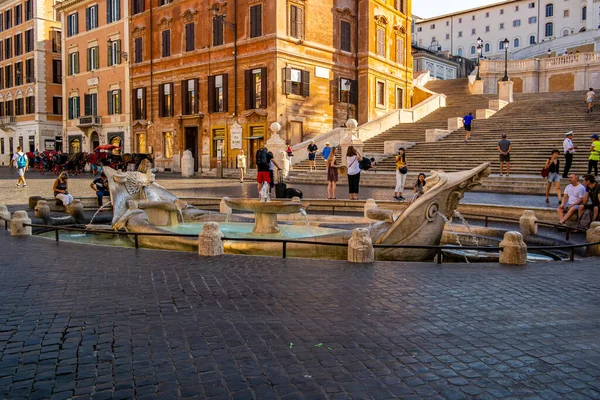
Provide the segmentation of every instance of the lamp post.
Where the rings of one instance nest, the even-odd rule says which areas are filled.
[[[346,93],[347,99],[346,97],[347,108],[347,112],[346,121],[348,121],[350,117],[349,114],[350,105],[351,93],[351,83],[349,79],[346,79],[344,85],[346,89]]]
[[[548,53],[548,58],[552,57],[551,56],[551,52],[552,53],[551,49],[548,49],[547,55]]]
[[[483,48],[482,46],[483,42],[481,38],[479,36],[477,39],[477,71],[476,80],[481,80],[480,73],[480,60],[482,53]]]
[[[504,76],[502,79],[502,81],[507,81],[509,80],[507,72],[507,54],[509,46],[509,41],[506,37],[505,39],[502,43],[505,51],[505,67]]]

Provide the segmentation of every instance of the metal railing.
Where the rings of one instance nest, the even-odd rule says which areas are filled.
[[[60,231],[82,232],[88,234],[104,234],[124,236],[133,236],[134,240],[134,247],[139,250],[139,236],[160,237],[177,237],[198,238],[198,234],[191,234],[136,232],[117,231],[107,230],[91,230],[83,228],[77,228],[62,226],[51,226],[39,224],[24,224],[24,226],[35,228],[39,228],[55,232],[55,241],[60,242]],[[497,247],[469,246],[453,247],[438,245],[418,245],[386,244],[373,244],[373,248],[388,249],[413,249],[430,250],[435,251],[437,264],[443,264],[443,250],[474,250],[488,252],[501,252],[503,248]],[[223,241],[257,242],[262,243],[282,243],[282,258],[287,258],[287,244],[293,244],[340,247],[348,247],[348,243],[337,243],[291,239],[249,238],[240,238],[222,237]],[[575,251],[580,248],[587,248],[590,246],[600,245],[600,241],[593,243],[566,245],[538,246],[527,246],[527,251],[534,251],[547,252],[553,250],[569,250],[569,261],[575,261]],[[5,220],[5,229],[8,229],[9,222]]]
[[[79,118],[79,122],[78,126],[101,126],[102,124],[102,118],[99,116],[84,116]]]

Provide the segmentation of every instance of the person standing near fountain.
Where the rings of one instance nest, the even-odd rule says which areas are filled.
[[[101,208],[103,204],[103,196],[110,196],[107,177],[103,171],[98,179],[97,177],[89,186],[95,191],[98,201],[98,207]],[[99,211],[102,212],[102,210]]]
[[[359,187],[360,181],[360,168],[359,164],[363,157],[353,146],[349,146],[347,150],[346,159],[348,167],[348,172],[349,194],[350,200],[358,200]]]
[[[558,158],[559,154],[559,150],[553,150],[550,158],[546,162],[544,169],[548,171],[546,191],[546,203],[549,203],[549,195],[552,184],[554,183],[555,186],[559,204],[560,204],[562,196],[561,197],[560,178],[560,162]]]
[[[240,183],[243,183],[246,170],[246,157],[243,150],[240,150],[239,154],[237,156],[237,166],[240,171]]]
[[[406,179],[408,171],[406,162],[405,149],[403,148],[399,148],[398,153],[395,158],[396,170],[396,184],[394,196],[394,199],[404,201],[403,193]]]
[[[278,164],[274,161],[272,153],[268,151],[267,146],[265,142],[262,149],[259,149],[256,154],[257,174],[257,187],[259,194],[264,183],[270,186],[271,182],[271,171],[270,167],[272,161],[273,165],[279,169],[281,169]]]
[[[22,183],[23,187],[28,187],[25,179],[25,173],[28,169],[29,164],[29,160],[26,154],[22,150],[20,146],[19,146],[16,153],[12,156],[11,161],[11,165],[13,162],[16,167],[19,175],[18,181],[16,185],[19,188]]]
[[[338,169],[336,165],[336,147],[332,148],[326,163],[327,167],[327,174],[328,186],[327,191],[328,195],[328,199],[336,199],[336,191],[338,179]]]
[[[69,213],[70,211],[69,207],[73,200],[73,195],[69,194],[68,187],[68,175],[66,172],[62,172],[59,176],[55,181],[53,187],[54,196],[63,203],[66,212]]]

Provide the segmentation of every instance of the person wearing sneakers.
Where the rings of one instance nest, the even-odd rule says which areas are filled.
[[[549,198],[550,190],[553,183],[555,186],[559,204],[560,204],[562,196],[561,197],[560,178],[560,171],[559,150],[556,149],[552,151],[551,156],[546,162],[544,168],[548,170],[547,182],[546,191],[546,200],[545,198],[546,203],[549,203]]]
[[[568,178],[569,173],[572,163],[575,151],[576,146],[574,144],[572,140],[573,136],[573,131],[568,131],[570,132],[565,133],[566,138],[563,142],[563,147],[565,160],[565,164],[562,177],[564,178]]]
[[[463,123],[466,134],[464,142],[467,143],[470,139],[471,132],[472,126],[472,122],[474,119],[472,113],[469,113],[463,117]]]
[[[589,155],[587,174],[591,174],[593,168],[594,170],[594,176],[598,177],[598,161],[600,161],[600,138],[598,134],[594,134],[589,137],[593,140],[590,149],[590,157]]]
[[[316,170],[316,153],[318,149],[318,147],[313,140],[307,147],[309,163],[309,171]]]
[[[578,175],[572,174],[569,177],[570,184],[565,189],[563,199],[561,205],[556,209],[559,217],[559,222],[562,226],[579,208],[580,203],[581,204],[586,193],[586,189],[584,185],[579,183],[579,179]]]
[[[27,156],[22,150],[20,146],[19,146],[16,153],[12,157],[12,161],[16,168],[19,175],[18,181],[16,185],[18,187],[20,187],[22,183],[23,187],[28,187],[25,178],[25,173],[28,169],[29,161]]]
[[[594,88],[589,88],[589,91],[587,92],[585,98],[586,96],[587,109],[586,113],[591,113],[593,110],[594,102],[596,95],[593,89]]]
[[[502,133],[502,139],[498,143],[498,147],[500,166],[500,171],[499,175],[503,177],[503,167],[506,163],[506,176],[509,176],[510,172],[510,153],[512,149],[511,141],[507,139],[507,135]]]

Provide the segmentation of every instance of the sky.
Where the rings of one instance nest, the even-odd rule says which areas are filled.
[[[441,15],[495,3],[501,2],[501,0],[461,0],[457,1],[441,0],[412,0],[412,14],[424,18],[428,18]]]

